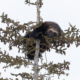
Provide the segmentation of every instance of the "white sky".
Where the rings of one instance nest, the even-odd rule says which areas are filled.
[[[74,27],[75,24],[77,28],[80,29],[80,0],[43,0],[43,4],[44,4],[42,8],[41,9],[41,15],[43,19],[43,21],[53,21],[58,23],[63,30],[68,29],[69,25],[69,21]],[[6,14],[8,14],[8,17],[16,21],[20,21],[21,24],[31,21],[36,21],[36,7],[32,5],[30,6],[24,4],[24,1],[26,0],[0,0],[0,15],[4,12]],[[71,65],[70,63],[70,70],[68,71],[69,75],[67,78],[65,75],[62,75],[59,80],[64,80],[62,79],[69,80],[80,80],[80,63],[79,65],[80,61],[80,47],[76,48],[74,44],[72,45],[71,46],[71,47],[66,50],[66,56],[56,53],[55,54],[55,50],[51,50],[51,52],[47,52],[46,56],[47,54],[48,58],[47,56],[48,60],[48,62],[50,61],[54,61],[54,63],[63,62],[64,60],[69,61],[70,61]],[[17,71],[18,70],[14,70],[14,68],[10,68],[6,69],[6,71],[5,73],[1,66],[5,64],[0,64],[0,72],[2,72],[2,73],[1,77],[2,76],[6,75],[4,76],[6,77],[10,76],[10,72],[14,72],[15,73],[23,71],[25,72],[27,72],[25,71],[30,72],[29,70],[24,68],[25,67],[21,67],[21,69]],[[1,45],[2,50],[6,50],[8,52],[12,54],[9,54],[15,57],[17,52],[18,53],[16,48],[13,48],[13,50],[9,52],[8,47],[7,49],[8,45],[4,46],[4,44],[0,43],[0,47]],[[6,26],[7,25],[0,22],[0,27],[1,27],[5,28]],[[54,76],[54,80],[58,80],[58,78],[55,74]],[[17,54],[18,55],[24,55],[22,54]],[[43,58],[44,56],[46,54],[43,54]],[[35,0],[30,0],[33,1],[37,1]],[[0,20],[1,22],[1,18]]]

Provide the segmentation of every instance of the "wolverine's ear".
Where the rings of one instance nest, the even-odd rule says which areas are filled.
[[[48,29],[52,27],[50,26],[48,26]]]

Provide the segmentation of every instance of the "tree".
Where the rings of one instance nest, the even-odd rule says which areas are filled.
[[[7,26],[6,30],[4,30],[1,28],[0,27],[1,34],[3,31],[3,35],[0,36],[1,43],[2,42],[4,42],[4,44],[9,43],[9,48],[11,51],[13,46],[14,46],[18,47],[19,51],[22,50],[24,51],[22,52],[25,52],[24,48],[26,47],[24,46],[25,47],[21,47],[22,45],[21,40],[22,42],[23,38],[19,32],[19,31],[24,30],[22,31],[26,30],[27,32],[30,30],[27,30],[26,26],[34,23],[35,22],[31,22],[21,25],[19,25],[19,23],[14,21],[9,18],[7,18],[7,15],[4,15],[4,12],[1,17],[2,18],[2,22],[5,23],[7,23],[8,27]],[[78,35],[79,30],[75,28],[75,26],[73,27],[70,23],[70,28],[67,30],[65,31],[67,32],[63,32],[63,34],[60,39],[60,41],[56,42],[59,44],[56,44],[56,47],[52,46],[50,47],[56,50],[56,52],[60,52],[61,54],[65,54],[65,49],[63,49],[64,46],[63,45],[67,44],[67,47],[69,47],[71,43],[72,44],[74,42],[76,42],[76,46],[80,45],[79,44],[80,38]],[[43,77],[45,77],[45,75],[54,74],[59,74],[57,75],[64,74],[64,69],[68,69],[69,71],[69,66],[67,66],[71,63],[64,61],[64,63],[53,64],[53,62],[48,63],[50,64],[44,63],[37,68],[39,69],[35,69],[38,71],[37,73],[43,68],[47,70],[48,70],[48,74],[46,74],[38,76],[38,78],[40,78],[42,80]],[[6,54],[6,50],[3,54],[3,52],[0,52],[0,62],[4,62],[7,63],[7,66],[4,67],[7,68],[7,67],[17,65],[16,68],[20,68],[21,65],[27,66],[28,65],[33,65],[31,62],[26,60],[25,58],[16,56],[16,58],[14,58]],[[35,77],[33,76],[32,76],[28,73],[22,73],[18,74],[11,74],[17,76],[19,75],[23,78],[29,79],[33,79]],[[36,3],[32,3],[28,0],[24,1],[29,4],[36,5]],[[41,8],[41,4],[42,0],[39,5]],[[9,25],[10,23],[14,24],[10,26]],[[60,49],[58,48],[60,45]],[[15,38],[15,39],[13,38],[14,36]],[[48,39],[47,37],[46,41]],[[34,41],[32,40],[31,40],[32,42]],[[31,28],[33,28],[32,26]],[[64,42],[63,40],[64,38]],[[34,69],[36,68],[32,68]]]

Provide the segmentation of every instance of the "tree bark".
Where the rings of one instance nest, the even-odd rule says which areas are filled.
[[[34,59],[34,80],[38,80],[38,61],[39,57],[38,59],[39,54],[40,42],[40,40],[36,40],[36,47]],[[36,6],[37,8],[37,24],[41,23],[40,22],[40,15],[39,2],[41,0],[37,0]]]

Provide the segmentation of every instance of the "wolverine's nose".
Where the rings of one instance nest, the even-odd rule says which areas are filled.
[[[57,33],[53,32],[50,30],[48,33],[49,37],[52,38],[57,36]]]
[[[54,37],[54,35],[52,31],[50,30],[48,33],[50,38]]]

